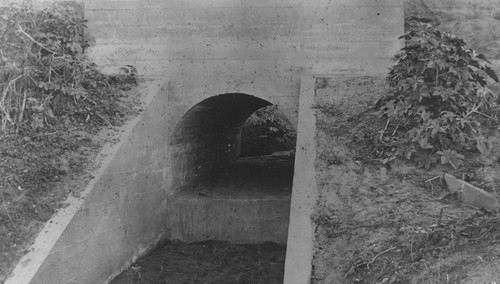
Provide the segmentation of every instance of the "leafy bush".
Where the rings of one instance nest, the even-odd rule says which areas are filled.
[[[405,40],[405,46],[395,58],[397,62],[392,68],[387,78],[391,91],[377,103],[380,116],[387,118],[386,126],[379,137],[380,145],[383,149],[383,162],[387,162],[397,157],[405,157],[414,161],[418,166],[428,168],[439,159],[443,165],[448,163],[455,168],[460,167],[467,152],[478,150],[484,152],[488,147],[486,137],[488,127],[498,125],[496,95],[487,85],[492,82],[499,80],[486,57],[467,47],[463,39],[439,30],[428,24],[420,23],[415,29],[400,37]]]
[[[63,120],[101,124],[112,124],[119,109],[110,97],[120,95],[110,84],[109,79],[98,72],[93,63],[88,60],[84,52],[93,44],[94,39],[86,33],[86,21],[75,7],[65,4],[45,4],[44,8],[34,6],[33,2],[13,2],[0,8],[0,104],[1,132],[17,132],[24,129],[29,131],[46,129]]]
[[[267,155],[279,151],[284,151],[293,149],[295,147],[296,139],[296,131],[287,118],[275,105],[274,105],[258,109],[246,122],[243,127],[241,137],[241,156],[252,156]]]

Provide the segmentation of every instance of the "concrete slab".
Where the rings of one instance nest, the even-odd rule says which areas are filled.
[[[494,195],[483,190],[471,184],[457,178],[449,174],[445,173],[443,177],[449,190],[453,193],[458,193],[461,199],[464,203],[480,209],[484,209],[491,212],[495,212],[499,210],[499,205],[498,200]]]

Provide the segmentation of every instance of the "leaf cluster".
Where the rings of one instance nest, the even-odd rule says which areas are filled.
[[[498,124],[497,114],[498,110],[497,95],[487,86],[493,82],[498,82],[499,78],[491,67],[491,62],[484,56],[467,47],[463,39],[437,29],[431,25],[420,23],[416,28],[400,37],[405,41],[405,45],[395,58],[396,63],[391,69],[387,78],[391,91],[377,103],[379,115],[387,119],[386,127],[380,135],[380,146],[384,149],[382,159],[387,162],[397,157],[405,157],[414,161],[418,166],[428,168],[439,160],[444,164],[448,163],[455,168],[463,164],[464,154],[469,151],[485,151],[488,146],[485,137],[487,128]]]
[[[94,44],[94,38],[87,33],[86,21],[77,6],[65,3],[46,4],[42,7],[36,6],[34,2],[13,2],[0,7],[0,115],[1,123],[0,132],[43,131],[62,121],[79,123],[112,124],[120,110],[115,101],[120,94],[112,85],[111,79],[101,74],[87,57],[84,52]]]
[[[241,149],[242,155],[270,154],[266,151],[274,146],[271,145],[279,145],[280,150],[286,150],[291,149],[295,146],[296,132],[294,128],[283,114],[279,110],[274,104],[257,110],[246,122],[243,126],[241,136]]]

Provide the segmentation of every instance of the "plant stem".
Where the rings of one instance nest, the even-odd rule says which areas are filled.
[[[37,41],[24,31],[21,27],[22,26],[18,26],[18,31],[25,36],[30,40],[45,50],[53,54],[55,54],[55,52],[47,48],[42,44]]]

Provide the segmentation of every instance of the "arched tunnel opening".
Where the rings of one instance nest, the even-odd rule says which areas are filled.
[[[169,142],[169,146],[171,150],[172,174],[171,188],[173,193],[189,190],[199,190],[201,195],[208,194],[209,189],[223,189],[222,184],[229,188],[225,194],[233,195],[239,192],[244,195],[252,191],[264,194],[275,192],[278,188],[291,195],[295,141],[296,137],[294,128],[283,113],[275,106],[266,100],[250,95],[238,93],[231,93],[214,96],[204,100],[192,107],[180,120],[176,126]],[[249,183],[255,185],[253,189],[249,189]]]

